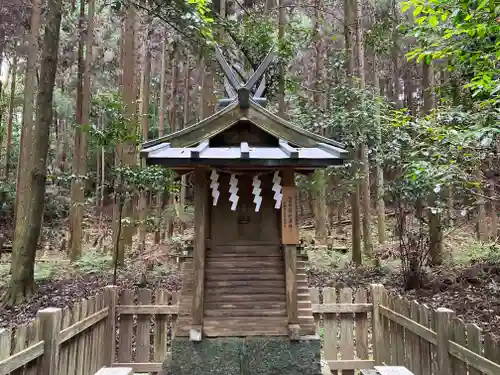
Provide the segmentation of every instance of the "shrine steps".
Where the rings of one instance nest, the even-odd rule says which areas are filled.
[[[205,269],[205,279],[203,335],[207,337],[242,336],[288,336],[288,320],[286,308],[286,290],[284,258],[279,247],[260,246],[225,246],[212,250],[207,250]],[[297,261],[297,293],[298,313],[301,335],[310,335],[316,333],[307,281],[305,262]],[[193,279],[193,268],[192,260],[187,260],[184,265],[184,272],[179,304],[179,314],[175,329],[175,336],[188,336],[191,325],[191,318]]]
[[[207,251],[205,271],[204,320],[203,328],[205,335],[209,337],[228,336],[267,335],[287,335],[287,329],[286,292],[284,260],[279,246],[260,246],[239,245],[235,246],[217,246]]]

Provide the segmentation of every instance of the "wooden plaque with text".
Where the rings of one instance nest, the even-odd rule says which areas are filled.
[[[287,245],[299,244],[299,230],[298,223],[297,210],[296,187],[292,187],[284,186],[282,192],[283,192],[282,205],[282,244]]]

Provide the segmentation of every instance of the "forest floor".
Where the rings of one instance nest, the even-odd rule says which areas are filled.
[[[392,293],[397,293],[435,308],[448,307],[467,323],[477,323],[485,332],[500,333],[500,256],[497,249],[492,251],[494,245],[480,245],[474,241],[472,231],[464,228],[447,236],[446,247],[449,256],[442,267],[427,271],[424,286],[418,290],[404,290],[394,242],[389,241],[385,246],[375,249],[382,260],[380,267],[376,268],[368,265],[356,268],[350,264],[349,241],[350,226],[346,225],[336,229],[329,246],[314,245],[308,247],[309,260],[308,267],[309,285],[317,287],[353,287],[366,286],[372,283],[382,283]],[[88,224],[90,234],[84,249],[84,257],[71,265],[60,245],[64,236],[44,235],[42,250],[38,251],[35,275],[37,286],[35,294],[24,303],[11,308],[0,309],[0,327],[24,323],[34,318],[38,310],[45,307],[64,307],[84,298],[94,295],[105,286],[111,284],[113,273],[109,251],[96,251],[95,246],[97,229]],[[170,245],[153,245],[152,238],[148,238],[145,252],[132,251],[128,256],[125,267],[118,270],[117,285],[120,289],[141,288],[179,290],[181,284],[180,267],[175,256],[171,256],[183,241],[191,237],[189,229],[184,235],[178,235]],[[0,294],[4,293],[9,277],[10,253],[0,255]],[[302,237],[312,238],[314,233],[305,230]]]

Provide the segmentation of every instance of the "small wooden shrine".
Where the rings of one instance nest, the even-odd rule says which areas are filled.
[[[297,220],[295,173],[309,173],[318,168],[341,164],[348,154],[339,143],[304,130],[264,109],[265,101],[261,96],[265,70],[272,60],[271,52],[245,84],[241,84],[218,50],[218,58],[227,76],[226,89],[229,98],[221,101],[220,108],[216,113],[200,122],[177,132],[144,144],[141,154],[144,163],[162,165],[183,174],[193,172],[195,185],[195,232],[192,258],[185,260],[178,318],[175,333],[175,337],[188,337],[192,342],[215,337],[283,336],[296,340],[305,335],[315,335],[315,329],[307,283],[304,262],[298,253],[299,231]]]

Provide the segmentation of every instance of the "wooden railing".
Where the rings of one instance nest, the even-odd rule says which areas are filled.
[[[500,374],[500,346],[490,334],[482,334],[481,330],[476,324],[466,324],[461,320],[456,318],[452,310],[440,308],[434,311],[426,306],[399,296],[389,296],[387,292],[382,285],[371,285],[374,310],[373,328],[374,334],[373,344],[375,362],[408,367],[416,375],[442,375],[446,374],[461,375],[496,375]]]
[[[369,322],[373,308],[372,303],[368,300],[369,295],[368,291],[361,288],[354,291],[348,287],[338,290],[331,288],[318,289],[313,287],[310,291],[313,313],[316,323],[317,331],[324,340],[324,356],[333,374],[337,374],[338,370],[342,370],[342,375],[353,374],[355,369],[373,368],[374,361],[370,360],[369,349],[370,345],[369,334]]]
[[[119,367],[132,367],[135,372],[159,372],[167,355],[178,311],[177,298],[177,293],[171,293],[165,290],[159,290],[154,295],[149,289],[139,289],[135,294],[129,290],[123,291],[119,298],[119,303],[116,307],[116,321],[115,342],[117,343],[115,360],[112,365]]]
[[[405,366],[416,375],[500,375],[500,346],[491,335],[483,335],[478,327],[455,318],[451,310],[444,309],[432,310],[425,306],[398,296],[389,296],[382,285],[372,285],[370,289],[311,289],[312,309],[316,324],[316,329],[322,340],[324,356],[333,374],[352,375],[357,369],[372,368],[376,364]],[[0,331],[0,375],[92,375],[103,366],[131,367],[137,372],[158,373],[167,355],[178,311],[177,294],[162,290],[153,293],[148,289],[126,290],[118,295],[116,287],[105,287],[103,293],[64,309],[49,308],[39,311],[37,318],[28,324]]]
[[[61,375],[65,374],[86,375],[93,375],[98,369],[107,364],[111,363],[111,352],[105,349],[106,345],[100,345],[96,343],[104,343],[114,329],[114,323],[109,312],[110,300],[113,294],[114,288],[106,288],[104,293],[75,304],[72,308],[49,308],[39,311],[36,319],[29,323],[10,329],[0,329],[0,375],[12,374],[17,375]]]

